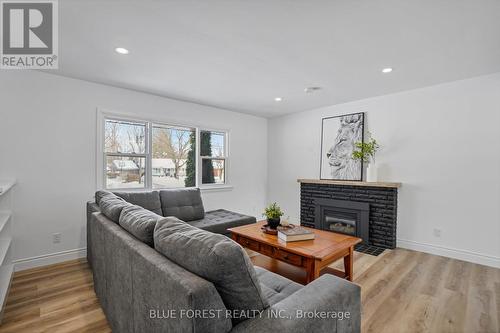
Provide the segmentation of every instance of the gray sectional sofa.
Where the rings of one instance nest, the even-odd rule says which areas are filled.
[[[303,286],[262,268],[254,267],[242,247],[227,237],[227,228],[255,222],[255,218],[223,210],[205,212],[198,188],[147,192],[113,193],[102,191],[96,192],[96,201],[87,203],[87,238],[88,260],[93,272],[95,290],[113,332],[202,332],[360,332],[360,288],[356,285],[331,275],[325,275],[307,285]]]

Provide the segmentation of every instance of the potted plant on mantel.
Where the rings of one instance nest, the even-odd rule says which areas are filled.
[[[371,133],[369,133],[370,139],[366,142],[359,142],[355,143],[355,149],[352,154],[352,159],[361,161],[368,163],[366,175],[366,182],[376,182],[378,179],[378,172],[375,159],[375,155],[380,146],[376,140],[371,137]]]
[[[270,229],[276,229],[280,224],[280,219],[284,214],[279,205],[275,202],[266,207],[263,216],[266,216],[268,225]]]

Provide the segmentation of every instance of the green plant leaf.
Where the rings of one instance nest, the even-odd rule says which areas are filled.
[[[375,160],[375,155],[380,146],[376,140],[372,138],[367,142],[357,142],[356,141],[355,146],[357,149],[353,151],[352,155],[352,159],[357,160],[361,160],[365,162],[370,162],[371,159]]]
[[[276,202],[275,202],[266,207],[265,210],[262,216],[266,216],[269,220],[270,219],[278,218],[284,215],[284,213],[281,209]]]

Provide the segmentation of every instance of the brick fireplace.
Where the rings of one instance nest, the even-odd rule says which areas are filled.
[[[398,190],[400,183],[374,182],[334,181],[329,180],[299,179],[301,190],[300,196],[301,212],[301,225],[321,229],[350,234],[362,238],[364,244],[378,247],[391,249],[396,247],[397,204]]]

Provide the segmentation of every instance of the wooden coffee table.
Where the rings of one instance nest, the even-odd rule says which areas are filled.
[[[254,224],[228,229],[231,233],[232,239],[248,249],[255,251],[268,257],[305,270],[306,275],[304,282],[309,283],[320,276],[321,272],[327,272],[347,279],[352,281],[353,275],[353,253],[354,245],[363,241],[359,238],[342,234],[309,228],[305,228],[315,233],[315,239],[295,242],[284,242],[274,235],[270,235],[262,232],[261,227],[266,224],[266,221],[260,221]],[[327,266],[343,257],[345,272],[328,267]],[[267,268],[279,274],[279,265],[268,260]]]

